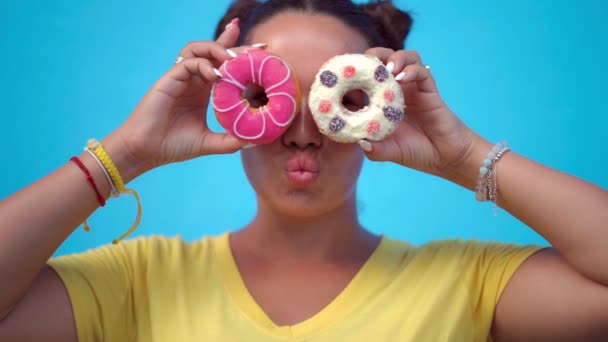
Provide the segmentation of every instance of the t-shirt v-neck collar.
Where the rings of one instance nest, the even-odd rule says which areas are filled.
[[[229,233],[225,233],[217,238],[216,250],[219,269],[225,282],[226,289],[244,314],[269,334],[278,337],[302,338],[316,333],[330,326],[339,322],[364,301],[373,295],[389,281],[395,265],[387,265],[386,263],[396,263],[397,259],[391,256],[390,240],[383,235],[379,244],[361,268],[340,294],[325,307],[313,316],[299,323],[293,325],[281,326],[275,324],[260,306],[249,292],[239,271],[230,247],[229,238]]]

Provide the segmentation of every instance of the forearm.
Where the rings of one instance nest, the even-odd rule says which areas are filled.
[[[608,214],[608,191],[580,179],[546,167],[513,153],[505,155],[499,166],[498,180],[499,194],[498,202],[500,206],[531,227],[551,243],[567,261],[571,263],[580,273],[592,280],[608,286]]]
[[[0,202],[0,275],[0,279],[11,280],[0,282],[0,315],[5,313],[23,296],[42,267],[61,244],[82,222],[96,210],[100,205],[94,190],[88,182],[84,173],[76,164],[69,162],[47,176]],[[84,152],[79,157],[88,169],[103,196],[108,199],[111,190],[111,186],[100,167],[90,154]],[[129,170],[127,158],[118,156],[117,160],[123,170]],[[113,155],[119,155],[118,151],[107,152]]]
[[[514,152],[508,152],[497,164],[498,178],[498,205],[543,236],[581,274],[594,281],[608,286],[608,209],[608,191],[580,179],[546,167],[523,157]],[[468,188],[474,190],[477,175],[482,161],[493,145],[481,141],[468,157],[466,165],[451,179]],[[464,177],[464,174],[476,176]]]

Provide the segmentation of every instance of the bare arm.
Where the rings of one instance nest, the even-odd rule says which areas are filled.
[[[520,155],[515,151],[505,155],[498,164],[498,204],[549,241],[576,271],[592,281],[608,286],[608,250],[608,191],[585,181],[539,164]],[[371,160],[390,161],[449,180],[471,190],[475,191],[480,165],[494,146],[469,129],[447,106],[440,95],[430,69],[424,67],[420,55],[414,51],[394,51],[384,48],[373,48],[366,52],[384,61],[393,63],[393,74],[404,73],[401,81],[407,114],[392,135],[379,142],[363,142],[362,146]]]
[[[0,279],[11,279],[11,282],[3,282],[0,294],[0,318],[4,318],[8,312],[25,293],[47,261],[65,239],[94,211],[100,206],[94,191],[82,171],[71,161],[49,175],[0,202],[0,275]],[[91,173],[102,194],[107,198],[111,188],[102,170],[88,153],[83,153],[80,158]],[[115,148],[116,144],[106,139],[103,143],[116,161],[117,166],[125,176],[127,181],[134,177],[132,165],[124,153]]]
[[[608,191],[577,178],[541,165],[514,153],[507,153],[498,164],[498,185],[499,193],[498,204],[547,239],[554,246],[531,257],[517,270],[505,289],[497,305],[494,319],[493,334],[496,341],[608,341]],[[475,174],[475,161],[482,160],[492,146],[486,143],[478,144],[479,150],[472,153],[471,162],[467,174]],[[456,177],[452,179],[473,190],[476,180],[471,177]]]
[[[606,298],[608,289],[608,191],[583,180],[543,166],[511,151],[498,164],[498,204],[549,241],[555,249],[543,252],[531,258],[516,273],[498,304],[495,320],[498,335],[508,338],[534,340],[559,336],[577,336],[571,332],[581,333],[580,337],[593,333],[608,340],[608,324]],[[481,164],[493,146],[473,132],[449,109],[439,94],[432,72],[423,66],[423,60],[416,51],[394,51],[383,48],[375,48],[367,51],[385,61],[394,62],[393,75],[403,72],[401,80],[406,106],[406,117],[392,135],[380,142],[359,142],[371,160],[390,161],[444,178],[474,191]],[[555,305],[550,301],[561,298],[568,299],[568,305]],[[519,319],[522,312],[527,312],[525,324]],[[603,303],[602,310],[598,310],[598,303]],[[590,311],[593,315],[579,314]],[[575,300],[580,294],[582,301]]]
[[[532,342],[551,341],[570,341],[603,342],[608,340],[608,292],[605,287],[584,277],[568,264],[555,250],[547,249],[532,256],[520,266],[511,279],[500,298],[495,311],[492,333],[495,341],[528,341]]]
[[[68,294],[58,275],[48,267],[44,267],[38,274],[24,296],[12,310],[8,316],[0,321],[0,341],[25,341],[74,342],[78,340],[73,312]]]
[[[84,174],[74,163],[67,162],[54,172],[0,202],[0,279],[10,279],[10,281],[0,281],[0,340],[36,341],[41,339],[37,334],[44,334],[44,340],[76,341],[74,319],[68,295],[58,275],[46,266],[46,262],[60,245],[99,205],[96,195]],[[126,183],[150,169],[178,161],[183,161],[210,154],[233,153],[246,144],[231,136],[212,132],[207,127],[205,111],[209,100],[211,85],[218,78],[212,69],[231,57],[226,48],[234,45],[240,30],[235,25],[220,36],[217,42],[192,42],[179,53],[186,58],[171,68],[151,89],[123,125],[104,140],[102,144]],[[80,158],[91,173],[102,194],[108,198],[111,187],[99,165],[88,153],[81,153]]]
[[[67,293],[59,277],[46,266],[46,262],[60,245],[99,205],[95,192],[87,181],[83,172],[72,162],[66,164],[47,176],[0,202],[0,256],[0,279],[11,279],[0,283],[0,340],[26,340],[30,333],[33,341],[37,335],[39,339],[43,336],[63,341],[75,341],[75,330],[70,303]],[[103,142],[127,182],[134,177],[133,164],[111,139],[107,139]],[[99,166],[88,153],[83,153],[80,158],[91,173],[102,194],[107,198],[110,192],[110,185]],[[32,322],[36,322],[36,329],[32,329]]]
[[[590,280],[608,287],[608,244],[608,191],[581,179],[544,166],[519,155],[513,151],[503,157],[498,164],[498,204],[504,209],[543,236],[576,271]],[[472,149],[467,161],[458,173],[446,177],[472,190],[475,189],[476,179],[481,162],[493,146],[486,142],[478,142]]]

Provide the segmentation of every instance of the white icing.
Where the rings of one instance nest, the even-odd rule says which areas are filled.
[[[264,133],[266,129],[266,120],[264,115],[261,115],[262,121],[262,128],[261,132],[257,135],[253,136],[247,136],[238,132],[237,126],[239,122],[247,111],[249,107],[244,107],[244,108],[233,123],[233,130],[238,137],[242,139],[257,139],[263,136]]]
[[[247,100],[243,100],[227,108],[220,108],[215,105],[215,101],[213,104],[214,111],[215,110],[219,112],[225,112],[230,111],[236,108],[240,105],[247,103]]]
[[[309,106],[312,114],[321,132],[336,141],[348,143],[364,139],[377,141],[382,139],[394,131],[397,125],[386,118],[383,111],[384,106],[390,106],[403,111],[404,107],[403,94],[400,86],[395,80],[392,74],[383,82],[376,81],[374,76],[377,67],[384,64],[377,58],[360,54],[348,54],[332,58],[323,65],[316,76],[309,95]],[[349,90],[361,89],[368,95],[369,105],[356,112],[349,111],[342,104],[342,98]],[[324,70],[332,71],[338,78],[336,85],[330,88],[325,86],[320,82],[319,77]],[[347,125],[337,132],[331,132],[329,125],[332,119],[336,116],[344,120]],[[367,130],[368,124],[373,120],[380,122],[380,131],[376,134],[370,135]],[[322,101],[329,101],[332,109],[327,113],[319,112],[319,105]],[[343,71],[346,66],[354,66],[357,72],[351,77],[347,78],[343,75]],[[389,90],[394,93],[394,101],[389,103],[384,97],[384,93]]]
[[[291,74],[291,72],[289,66],[282,60],[275,56],[268,56],[262,61],[259,72],[259,76],[260,83],[262,80],[262,76],[264,67],[266,62],[271,59],[276,59],[281,63],[282,63],[286,70],[287,70],[286,77],[280,82],[272,86],[265,88],[265,91],[268,95],[271,90],[284,84],[290,78]]]
[[[264,109],[268,114],[272,121],[277,125],[281,127],[284,127],[288,125],[291,121],[291,117],[293,117],[293,114],[286,122],[282,123],[278,122],[273,116],[271,112],[271,111],[266,109],[266,105],[260,108]],[[282,92],[280,93],[275,93],[266,95],[270,98],[271,97],[280,96],[284,96],[288,98],[292,101],[294,109],[294,113],[297,105],[296,101],[291,95],[287,93]]]
[[[262,60],[259,72],[258,82],[262,83],[262,76],[266,62],[273,58],[279,60],[287,70],[286,77],[275,85],[269,86],[265,89],[268,98],[279,96],[284,96],[290,99],[293,104],[293,111],[286,122],[278,122],[266,105],[258,109],[262,119],[262,129],[260,133],[254,136],[249,136],[242,133],[237,129],[238,124],[246,113],[253,114],[249,109],[250,107],[246,105],[237,117],[233,124],[233,132],[238,138],[245,139],[257,139],[262,137],[266,130],[266,116],[268,116],[274,124],[280,127],[284,127],[290,124],[294,116],[297,109],[296,99],[292,95],[285,92],[271,93],[272,90],[285,84],[291,78],[291,71],[286,62],[275,56],[268,56]],[[226,76],[217,82],[223,81],[233,85],[244,91],[247,88],[232,75],[228,71],[225,63],[222,67]],[[244,99],[227,108],[219,108],[213,103],[213,109],[220,113],[231,111],[244,104],[248,104],[248,100]],[[256,78],[253,57],[250,53],[246,51],[250,62],[251,76],[252,83],[256,83]]]
[[[254,65],[253,57],[250,53],[246,54],[248,55],[250,61],[250,65],[252,78],[252,82],[255,84],[256,84],[256,80],[255,76]],[[261,83],[261,78],[260,81]]]
[[[243,85],[235,81],[230,79],[223,78],[217,81],[218,82],[225,82],[233,85],[239,88],[243,91],[247,88],[243,86]]]
[[[228,75],[228,79],[224,78],[223,78],[219,81],[224,81],[235,85],[244,91],[246,88],[246,86],[245,86],[236,80],[228,71],[226,66],[227,64],[226,63],[222,65],[225,74]]]

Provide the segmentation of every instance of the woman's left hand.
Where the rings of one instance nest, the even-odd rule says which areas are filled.
[[[448,108],[442,99],[429,69],[424,66],[418,53],[414,51],[395,51],[385,48],[374,48],[367,50],[366,54],[377,57],[386,64],[388,69],[399,79],[403,91],[405,103],[405,118],[392,135],[379,142],[360,143],[369,158],[376,161],[391,161],[415,169],[432,174],[439,175],[451,169],[457,168],[463,164],[478,137]]]

